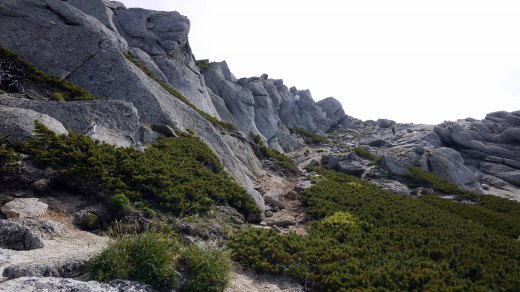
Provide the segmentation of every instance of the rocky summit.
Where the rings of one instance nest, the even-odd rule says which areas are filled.
[[[0,7],[0,103],[0,291],[224,291],[334,291],[344,289],[433,290],[518,290],[520,221],[520,111],[489,113],[482,121],[469,118],[430,126],[386,120],[362,121],[348,115],[340,102],[331,96],[316,102],[309,90],[290,87],[266,74],[238,79],[225,61],[196,60],[189,45],[190,20],[177,12],[164,12],[125,7],[121,2],[104,0],[1,0]],[[468,254],[464,250],[466,234],[473,250]],[[497,263],[486,261],[497,256]]]

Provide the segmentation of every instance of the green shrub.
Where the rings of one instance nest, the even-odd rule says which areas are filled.
[[[0,144],[0,165],[4,165],[7,163],[13,163],[17,162],[21,160],[21,156],[17,153],[15,152],[14,148],[11,147],[6,144]]]
[[[175,287],[177,280],[176,270],[181,247],[177,240],[162,234],[146,233],[136,235],[126,235],[116,239],[100,254],[91,260],[87,268],[96,280],[105,282],[115,279],[125,279],[137,281],[149,284],[157,289]]]
[[[2,94],[6,93],[4,90],[0,89],[0,94]]]
[[[179,216],[207,211],[214,202],[230,205],[246,216],[258,214],[259,210],[252,199],[224,170],[217,156],[197,137],[187,134],[180,134],[178,138],[162,138],[142,152],[132,148],[119,148],[93,140],[88,137],[72,133],[67,136],[58,135],[37,122],[35,132],[37,139],[25,143],[23,147],[25,153],[35,157],[39,164],[53,168],[59,172],[59,177],[64,184],[86,194],[99,193],[106,202],[115,194],[124,194],[131,202],[136,204],[140,202],[155,209],[167,211]],[[121,195],[115,198],[122,199]]]
[[[202,70],[208,68],[208,67],[210,63],[208,59],[204,59],[202,60],[197,60],[195,63],[198,68]]]
[[[94,96],[84,89],[74,84],[69,81],[60,79],[59,77],[47,74],[41,71],[32,64],[23,59],[22,57],[8,50],[0,45],[0,58],[12,61],[21,67],[25,71],[29,73],[34,80],[40,82],[57,89],[57,92],[51,96],[55,99],[59,96],[62,100],[72,101],[75,100],[88,100],[99,99],[99,97]]]
[[[177,98],[190,107],[198,113],[208,121],[215,126],[223,130],[230,130],[232,131],[237,130],[236,126],[229,122],[220,120],[199,109],[185,97],[181,93],[174,89],[166,82],[160,79],[143,64],[129,54],[125,54],[125,57],[131,62],[143,71],[145,74],[156,82],[172,95]]]
[[[381,159],[382,158],[372,153],[367,149],[362,147],[355,147],[357,148],[353,148],[352,151],[362,158],[368,159],[374,161],[375,163],[379,163],[379,162]]]
[[[434,190],[443,193],[453,195],[459,195],[466,198],[471,198],[475,197],[473,193],[469,191],[460,188],[459,186],[431,173],[424,170],[420,168],[412,166],[408,166],[410,173],[405,176],[411,180],[408,184],[411,187],[416,187],[423,186],[430,187]]]
[[[252,145],[256,155],[260,159],[271,159],[277,167],[290,174],[295,174],[299,172],[298,168],[292,159],[288,156],[276,150],[268,148],[263,141],[259,135],[251,132],[250,137],[252,141]]]
[[[84,216],[77,218],[75,224],[76,224],[83,230],[90,231],[95,230],[101,227],[102,223],[101,219],[95,212],[91,211],[92,212],[89,212]]]
[[[312,187],[302,192],[301,197],[312,220],[305,236],[292,233],[284,235],[265,229],[246,229],[232,236],[229,245],[235,260],[258,271],[291,276],[309,284],[315,291],[367,290],[432,291],[446,290],[483,291],[514,291],[520,287],[520,249],[517,239],[520,231],[520,203],[486,196],[479,197],[481,205],[471,205],[429,196],[415,198],[386,191],[368,182],[330,170],[312,167],[320,176]]]
[[[303,136],[306,141],[313,144],[330,144],[331,142],[329,139],[321,135],[312,132],[302,128],[294,128],[290,130]]]
[[[185,250],[181,258],[181,264],[188,275],[188,279],[181,287],[181,291],[195,291],[207,292],[216,291],[214,292],[223,291],[230,281],[231,263],[229,256],[225,251],[217,248],[199,247],[196,245],[192,245]]]
[[[55,92],[51,95],[51,96],[53,100],[58,101],[64,101],[66,100],[65,95],[63,92],[59,91]]]
[[[118,193],[111,197],[108,203],[108,207],[112,215],[118,217],[123,217],[131,213],[132,209],[132,206],[129,199],[123,194],[122,193]]]

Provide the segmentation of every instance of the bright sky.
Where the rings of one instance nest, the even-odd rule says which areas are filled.
[[[268,73],[270,78],[282,78],[287,86],[295,86],[299,89],[310,89],[315,101],[331,96],[340,100],[347,114],[362,119],[390,118],[400,122],[434,123],[468,117],[483,118],[487,112],[502,110],[520,110],[520,0],[323,0],[317,1],[289,0],[121,0],[128,7],[138,7],[167,11],[175,10],[189,17],[191,23],[190,44],[197,59],[226,60],[236,77],[249,77]]]

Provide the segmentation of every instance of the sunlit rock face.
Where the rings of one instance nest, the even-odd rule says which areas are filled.
[[[250,145],[242,140],[222,133],[189,106],[171,94],[125,57],[129,53],[161,79],[180,92],[198,108],[218,118],[218,114],[206,89],[203,78],[195,64],[188,42],[189,20],[175,12],[169,13],[131,9],[101,0],[84,1],[38,0],[8,0],[0,2],[0,30],[0,44],[20,55],[43,71],[74,82],[96,95],[112,100],[122,100],[131,104],[138,112],[129,114],[139,119],[128,127],[136,132],[122,134],[130,141],[139,139],[139,129],[141,124],[164,124],[179,130],[190,129],[206,143],[219,157],[229,173],[256,198],[260,196],[253,188],[255,178],[262,173],[261,164],[255,156]],[[118,130],[109,123],[98,126],[99,133],[113,133]],[[37,104],[30,100],[18,106],[38,111]],[[66,119],[55,116],[57,120],[66,125]],[[81,111],[77,111],[78,119],[82,120]],[[73,112],[68,120],[74,120]],[[108,8],[103,10],[101,4]]]

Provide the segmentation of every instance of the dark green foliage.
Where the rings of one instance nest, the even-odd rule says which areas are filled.
[[[0,89],[0,94],[4,94],[6,92],[4,90]]]
[[[219,160],[209,147],[196,137],[188,134],[180,134],[179,138],[162,138],[143,152],[130,148],[119,148],[92,140],[88,137],[72,133],[67,136],[59,136],[40,123],[36,123],[36,140],[25,142],[24,151],[35,157],[40,164],[51,167],[59,171],[62,181],[70,187],[76,188],[86,194],[99,193],[108,201],[115,193],[119,204],[124,196],[134,203],[170,212],[180,216],[188,214],[207,211],[214,202],[230,205],[246,216],[259,212],[252,198],[247,195],[244,189],[234,182],[225,172]]]
[[[100,254],[91,260],[89,264],[88,269],[97,280],[106,282],[115,279],[125,279],[143,282],[149,284],[155,288],[173,288],[177,282],[176,269],[181,246],[176,240],[165,235],[154,233],[145,233],[137,235],[125,235],[117,239],[113,242]]]
[[[228,254],[225,252],[219,249],[204,247],[200,247],[196,245],[192,245],[185,250],[181,258],[181,263],[183,267],[188,274],[188,280],[181,287],[181,291],[219,292],[224,290],[230,280],[231,262]]]
[[[14,149],[6,144],[0,144],[0,165],[4,165],[8,163],[14,163],[20,161],[21,159],[20,154],[16,153]]]
[[[14,62],[26,72],[30,74],[33,80],[43,83],[56,89],[56,92],[52,95],[53,99],[60,100],[74,101],[75,100],[87,100],[100,99],[92,95],[84,89],[66,80],[59,79],[59,77],[47,74],[41,71],[32,64],[28,62],[18,55],[5,48],[0,45],[0,58]]]
[[[201,60],[197,60],[195,63],[198,68],[202,70],[208,68],[208,67],[210,63],[208,59],[203,59]]]
[[[313,144],[330,144],[331,142],[329,139],[321,135],[312,132],[302,128],[294,128],[290,130],[303,136],[306,141]]]
[[[129,54],[125,54],[125,57],[144,72],[147,75],[161,86],[172,95],[177,98],[190,107],[198,113],[208,121],[215,126],[223,130],[237,130],[235,125],[227,121],[223,121],[218,119],[199,109],[185,97],[181,93],[174,89],[166,82],[160,79],[144,65],[137,60]]]
[[[88,213],[83,216],[76,218],[75,224],[78,226],[83,230],[90,231],[95,230],[100,228],[102,224],[102,219],[93,211],[89,211]]]
[[[256,229],[245,230],[233,236],[229,244],[232,249],[234,259],[256,270],[278,274],[283,273],[308,282],[315,291],[333,291],[359,289],[376,290],[414,290],[517,291],[520,287],[520,245],[517,239],[520,231],[520,203],[485,196],[479,197],[481,205],[470,205],[429,196],[414,198],[382,190],[376,186],[353,177],[320,168],[312,168],[321,175],[316,184],[302,193],[301,198],[308,208],[308,213],[313,220],[305,237],[294,234],[282,235],[270,230]]]
[[[186,281],[180,284],[180,291],[223,291],[230,281],[231,263],[228,253],[220,249],[211,247],[199,247],[195,245],[186,246],[182,244],[173,236],[162,233],[144,232],[146,233],[123,234],[116,232],[114,241],[100,254],[92,259],[88,265],[88,270],[96,280],[105,282],[115,279],[125,279],[137,281],[149,284],[157,289],[170,291],[179,287],[179,280],[176,272],[181,270]]]
[[[367,149],[362,147],[356,147],[351,150],[359,156],[363,158],[371,160],[377,163],[381,160],[381,157],[378,156],[372,153]]]
[[[274,164],[279,168],[286,172],[291,174],[295,174],[299,172],[298,168],[292,159],[288,156],[276,150],[270,148],[266,146],[260,136],[251,132],[250,135],[252,141],[252,145],[256,155],[260,159],[268,159],[273,160]]]
[[[109,199],[108,203],[108,207],[111,213],[112,214],[117,217],[123,217],[131,213],[132,209],[132,206],[129,199],[123,194],[121,193],[117,193]]]
[[[469,198],[474,197],[473,193],[460,188],[456,185],[442,178],[424,170],[420,168],[412,166],[407,166],[411,173],[406,176],[411,179],[411,183],[407,183],[412,187],[426,186],[430,187],[434,190],[443,193],[453,195],[458,195]]]

